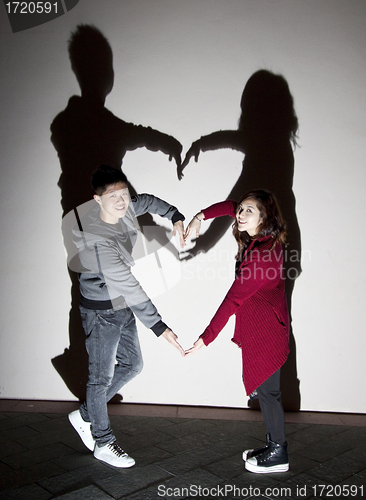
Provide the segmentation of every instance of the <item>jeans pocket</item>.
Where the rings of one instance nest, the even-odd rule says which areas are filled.
[[[105,310],[100,310],[96,311],[99,323],[102,324],[110,326],[117,327],[119,326],[121,322],[121,318],[119,312],[120,311],[115,311],[112,309],[109,309]]]
[[[80,312],[82,325],[86,336],[89,336],[93,328],[95,321],[95,312],[91,310],[88,310],[84,308],[80,308]]]

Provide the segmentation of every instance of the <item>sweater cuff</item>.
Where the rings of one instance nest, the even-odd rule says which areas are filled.
[[[151,327],[151,329],[155,334],[155,335],[159,337],[168,327],[163,321],[159,320],[156,324]]]
[[[185,219],[184,215],[182,214],[178,211],[176,211],[173,216],[171,220],[173,224],[173,225],[177,222],[181,220],[184,221]]]
[[[205,331],[201,336],[200,334],[200,339],[201,337],[203,341],[206,347],[207,346],[211,343],[211,341],[209,338],[209,336]]]
[[[211,218],[209,215],[209,210],[207,209],[202,209],[201,212],[202,212],[204,216],[204,220],[207,220]]]

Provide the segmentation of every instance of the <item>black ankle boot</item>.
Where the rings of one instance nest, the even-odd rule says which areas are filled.
[[[282,445],[272,442],[274,441],[269,440],[267,449],[255,456],[249,457],[245,463],[245,467],[248,471],[256,473],[265,473],[286,472],[289,468],[289,464],[287,446],[287,442]]]
[[[248,449],[243,452],[242,457],[245,462],[248,458],[254,457],[260,454],[265,451],[268,447],[268,446],[270,439],[270,435],[268,432],[266,435],[266,444],[259,448],[253,449]]]

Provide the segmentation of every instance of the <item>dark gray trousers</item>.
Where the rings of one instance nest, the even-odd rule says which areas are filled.
[[[286,442],[285,431],[285,425],[284,412],[281,400],[280,381],[280,369],[270,377],[257,388],[258,399],[267,429],[267,431],[270,435],[271,442],[272,441],[279,444],[283,444]]]

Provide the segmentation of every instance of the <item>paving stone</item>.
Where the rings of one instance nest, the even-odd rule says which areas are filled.
[[[258,439],[263,443],[266,439],[266,431],[265,426],[263,422],[252,422],[252,423],[236,421],[230,422],[225,421],[220,423],[215,427],[206,428],[204,432],[211,435],[217,439],[228,439],[230,438],[234,440],[239,439],[245,439],[247,440],[251,438]]]
[[[40,422],[34,422],[27,425],[32,428],[38,431],[43,433],[52,432],[56,432],[61,429],[62,430],[69,428],[70,424],[69,420],[68,420],[67,416],[63,416],[57,419],[47,419]]]
[[[169,472],[174,475],[177,475],[188,471],[197,467],[201,467],[205,465],[217,461],[222,457],[217,453],[213,453],[209,451],[204,448],[200,448],[193,451],[195,452],[188,451],[167,459],[161,461],[156,463],[156,465]]]
[[[16,472],[12,468],[1,462],[0,463],[0,491],[3,491],[17,485],[15,480],[16,476]]]
[[[331,437],[339,434],[350,427],[339,426],[325,425],[320,425],[312,425],[292,433],[291,438],[305,443],[308,445]]]
[[[293,474],[298,474],[306,471],[318,465],[318,462],[314,460],[302,456],[297,453],[290,453],[289,456],[290,472],[293,476]]]
[[[285,436],[287,437],[288,447],[288,451],[291,455],[294,452],[298,452],[298,451],[307,447],[308,446],[306,443],[306,442],[296,440],[295,438],[294,440],[291,433],[289,436]],[[311,444],[310,447],[311,449]]]
[[[348,452],[352,453],[352,450],[357,449],[357,453],[361,460],[363,454],[366,464],[366,457],[365,452],[362,452],[363,447],[359,444],[366,441],[366,434],[364,438],[363,432],[356,432],[349,428],[347,431],[336,434],[321,440],[308,446],[298,450],[299,454],[311,458],[320,462],[324,462],[330,459]],[[327,426],[329,431],[329,426]]]
[[[157,497],[156,491],[152,491],[148,489],[143,489],[145,490],[140,490],[127,496],[123,497],[123,500],[156,500],[164,497]]]
[[[42,414],[48,418],[53,419],[58,419],[60,418],[65,419],[65,418],[67,419],[68,414],[66,413],[44,413]]]
[[[152,446],[155,446],[168,441],[172,439],[171,436],[161,432],[157,430],[147,432],[143,433],[133,436],[129,436],[121,433],[115,432],[116,438],[120,442],[123,449],[132,454],[137,450]]]
[[[32,450],[28,450],[25,452],[12,455],[2,458],[2,461],[11,467],[15,469],[19,469],[24,468],[31,464],[46,462],[59,457],[67,455],[75,451],[66,446],[61,443],[57,443],[51,445],[43,446],[39,448]]]
[[[73,427],[69,425],[59,429],[51,432],[37,432],[37,433],[25,438],[20,441],[22,445],[29,449],[33,449],[42,446],[59,442],[65,444],[74,448],[75,443],[79,443],[83,444],[80,438]],[[83,448],[80,446],[81,450]]]
[[[249,449],[253,449],[263,445],[263,441],[256,440],[255,438],[248,438],[242,437],[237,439],[216,440],[213,444],[206,446],[207,449],[219,454],[222,458],[236,454],[241,458],[244,450]]]
[[[356,475],[365,479],[366,481],[366,468],[365,468],[361,470],[354,475]],[[354,477],[353,475],[352,477]]]
[[[324,441],[324,440],[316,443],[312,443],[310,446],[297,448],[297,453],[302,456],[306,457],[321,463],[333,458],[344,452],[344,447],[338,443],[327,439],[329,440]]]
[[[156,429],[161,429],[165,427],[174,426],[173,423],[163,418],[148,417],[140,419],[122,418],[118,416],[110,416],[111,425],[114,431],[119,430],[128,435],[132,436],[149,431],[152,431]]]
[[[39,464],[35,464],[25,468],[17,470],[10,469],[6,474],[0,469],[0,491],[12,489],[18,487],[32,484],[37,482],[46,478],[51,478],[59,475],[65,472],[62,468],[55,464],[46,461],[46,462]]]
[[[281,480],[278,486],[288,488],[291,492],[292,496],[286,498],[293,498],[298,499],[302,498],[306,499],[313,498],[314,494],[314,488],[320,483],[319,479],[305,472],[303,473],[297,474],[289,478],[285,478],[282,482]],[[324,484],[331,484],[325,481],[324,480]]]
[[[114,498],[120,498],[124,497],[141,489],[128,475],[124,473],[129,471],[124,470],[121,474],[117,474],[105,477],[106,478],[99,478],[95,480],[95,484],[100,488],[105,491]]]
[[[293,433],[311,426],[314,424],[308,423],[296,423],[286,422],[285,427],[286,435],[288,436],[292,434]]]
[[[39,432],[27,426],[16,427],[17,426],[10,429],[5,430],[0,433],[0,445],[4,447],[4,443],[11,441],[17,441],[21,442],[22,440],[31,436],[40,436]]]
[[[220,477],[227,479],[231,479],[236,476],[242,473],[244,469],[244,462],[242,459],[242,454],[238,453],[232,456],[223,458],[215,462],[214,462],[202,467],[206,470]]]
[[[175,439],[171,439],[166,442],[160,443],[157,446],[174,454],[181,453],[188,450],[192,450],[203,447],[203,446],[212,445],[216,442],[216,439],[211,436],[201,433],[195,433],[187,435]]]
[[[170,422],[174,424],[181,423],[186,420],[192,420],[188,418],[174,417],[164,417],[165,419],[170,421]],[[157,416],[156,418],[158,418]]]
[[[171,426],[177,423],[177,421],[173,422],[170,418],[158,417],[147,417],[144,422],[145,424],[146,425],[152,428],[160,429],[166,427]],[[181,422],[185,420],[186,419],[177,419]],[[206,420],[206,422],[211,422],[208,420]]]
[[[342,486],[344,485],[350,488],[350,492],[355,494],[352,496],[348,495],[349,498],[355,498],[357,492],[359,497],[362,497],[363,492],[363,500],[366,496],[366,468],[365,470],[351,476],[338,484]]]
[[[133,452],[133,457],[135,460],[137,465],[141,467],[152,464],[156,462],[164,459],[173,456],[171,453],[157,446],[150,446],[148,447],[139,449]]]
[[[312,475],[330,483],[335,484],[339,483],[349,478],[354,474],[364,469],[364,466],[357,462],[341,456],[342,457],[336,457],[323,463],[321,463],[314,467],[308,470],[308,474]]]
[[[0,493],[0,500],[48,500],[53,498],[53,495],[42,488],[36,484],[32,484],[27,486],[4,492],[6,493]]]
[[[338,443],[339,449],[343,449],[343,451],[347,451],[365,444],[366,442],[366,427],[353,427],[355,428],[350,428],[346,431],[340,434],[330,437],[329,442],[334,442]]]
[[[72,471],[63,473],[53,477],[49,477],[38,482],[38,484],[55,495],[59,495],[92,485],[96,483],[98,479],[102,479],[113,475],[113,471],[107,466],[98,461],[96,459],[94,464]]]
[[[111,495],[112,497],[117,498],[133,493],[139,490],[142,490],[155,483],[164,481],[172,476],[171,474],[160,468],[153,465],[150,465],[145,467],[135,467],[128,469],[121,469],[117,471],[119,473],[109,477],[96,480],[96,484]]]
[[[94,485],[93,485],[83,488],[77,490],[57,497],[60,500],[109,500],[113,499],[113,498],[98,488]]]
[[[84,449],[82,453],[74,453],[61,457],[52,460],[52,462],[60,466],[65,470],[70,471],[94,464],[96,460],[93,455],[93,453],[84,446]]]
[[[0,421],[0,432],[10,429],[40,422],[48,421],[49,419],[42,414],[36,413],[26,413],[20,415],[16,414],[11,418],[6,419]]]
[[[204,420],[199,420],[193,419],[195,420],[190,420],[186,421],[170,426],[165,427],[161,429],[161,432],[165,432],[171,436],[180,437],[197,432],[201,432],[206,433],[209,429],[212,433],[216,431],[218,426]]]
[[[228,429],[232,432],[239,434],[244,434],[255,433],[259,431],[262,436],[262,431],[264,430],[264,426],[263,422],[258,422],[242,421],[238,420],[234,421],[227,420],[221,421],[223,420],[210,421],[221,429]]]
[[[23,451],[27,451],[27,448],[23,446],[19,443],[15,441],[9,441],[11,442],[6,442],[1,446],[0,447],[0,459],[5,457],[11,455],[23,452]]]
[[[113,427],[124,429],[122,428],[132,426],[136,423],[140,422],[140,420],[135,419],[139,417],[133,417],[117,415],[109,415],[109,417],[112,427],[115,428]]]
[[[149,488],[151,492],[155,493],[155,498],[169,498],[180,499],[189,498],[190,495],[199,498],[213,498],[209,490],[213,488],[216,493],[221,480],[223,479],[218,476],[198,467],[195,471],[190,471],[179,476],[174,477],[154,486]]]
[[[229,480],[224,481],[220,485],[224,487],[228,498],[236,499],[249,498],[255,495],[260,498],[260,495],[263,494],[266,488],[274,487],[278,487],[279,483],[274,474],[254,474],[249,472],[244,469],[241,474]],[[279,477],[279,474],[275,475]]]

